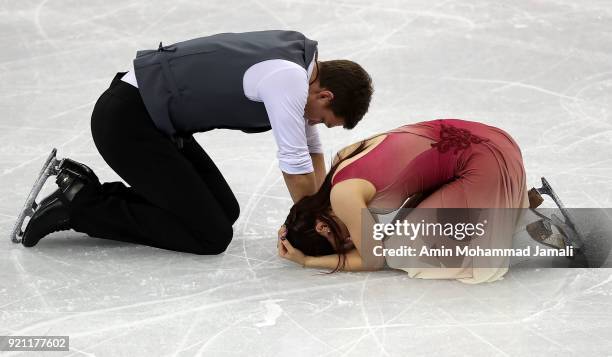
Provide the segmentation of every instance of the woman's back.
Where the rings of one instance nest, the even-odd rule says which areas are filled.
[[[500,129],[479,123],[454,119],[441,119],[402,126],[369,140],[369,147],[363,152],[341,164],[332,180],[333,185],[345,180],[357,178],[365,180],[373,186],[376,192],[367,206],[382,209],[394,209],[400,207],[406,199],[417,193],[428,193],[452,182],[472,193],[468,196],[464,195],[448,195],[439,203],[439,207],[523,207],[526,196],[525,177],[520,150],[512,138]],[[468,186],[478,184],[478,190],[472,190]]]

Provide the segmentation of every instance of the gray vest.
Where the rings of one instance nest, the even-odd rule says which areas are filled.
[[[299,32],[287,31],[262,31],[242,33],[225,33],[189,40],[164,47],[160,44],[158,50],[138,51],[134,63],[134,67],[139,89],[147,110],[158,128],[169,135],[178,135],[211,130],[218,128],[237,129],[247,132],[258,132],[270,130],[270,123],[263,103],[249,100],[245,95],[243,88],[243,76],[247,69],[258,62],[273,59],[281,59],[293,62],[306,69],[312,59],[317,47],[317,42],[309,39]]]

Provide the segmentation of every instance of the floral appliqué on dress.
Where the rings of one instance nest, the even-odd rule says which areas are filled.
[[[449,125],[441,124],[440,137],[439,141],[431,144],[431,147],[436,147],[440,153],[444,153],[448,151],[452,148],[455,148],[454,153],[455,155],[461,150],[468,148],[472,143],[477,144],[488,141],[488,139],[473,135],[469,130],[457,128]]]

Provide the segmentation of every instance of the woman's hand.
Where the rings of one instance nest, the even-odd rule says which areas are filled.
[[[293,247],[284,236],[280,237],[278,247],[278,253],[280,257],[287,259],[303,266],[305,266],[306,256],[299,250]]]
[[[280,242],[281,240],[281,239],[285,238],[287,234],[287,230],[285,225],[283,224],[279,229],[277,235],[278,238],[277,243],[277,249],[280,249],[281,245],[282,246]]]
[[[277,235],[278,233],[278,239],[280,240],[282,238],[286,237],[287,231],[286,226],[283,224],[279,229]]]

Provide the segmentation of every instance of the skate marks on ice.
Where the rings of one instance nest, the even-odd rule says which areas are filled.
[[[369,114],[354,132],[319,129],[326,149],[410,122],[447,117],[484,121],[510,132],[522,148],[529,185],[537,184],[541,175],[549,178],[568,207],[610,207],[612,203],[611,116],[610,88],[612,60],[608,38],[612,7],[600,1],[498,2],[330,2],[318,8],[305,1],[260,2],[250,7],[233,0],[218,4],[210,2],[185,2],[172,8],[162,1],[123,3],[113,0],[74,7],[56,1],[14,2],[0,5],[3,51],[0,55],[0,139],[0,190],[1,253],[11,257],[0,261],[0,311],[3,333],[71,334],[72,354],[121,355],[294,355],[298,356],[451,354],[472,350],[474,355],[576,354],[599,355],[612,349],[607,333],[612,327],[610,323],[612,282],[606,269],[511,269],[502,282],[470,287],[451,281],[421,281],[393,272],[322,275],[276,258],[274,237],[290,203],[273,162],[276,149],[271,135],[265,140],[223,133],[197,137],[215,160],[235,191],[243,211],[233,241],[225,256],[201,257],[62,233],[48,238],[29,251],[7,239],[34,178],[51,147],[57,146],[61,157],[83,158],[107,181],[114,178],[88,137],[90,109],[117,71],[127,70],[137,49],[155,47],[160,40],[173,42],[200,33],[295,27],[319,41],[322,59],[347,57],[358,61],[373,75],[376,92]],[[270,160],[255,164],[233,160],[256,146]]]

